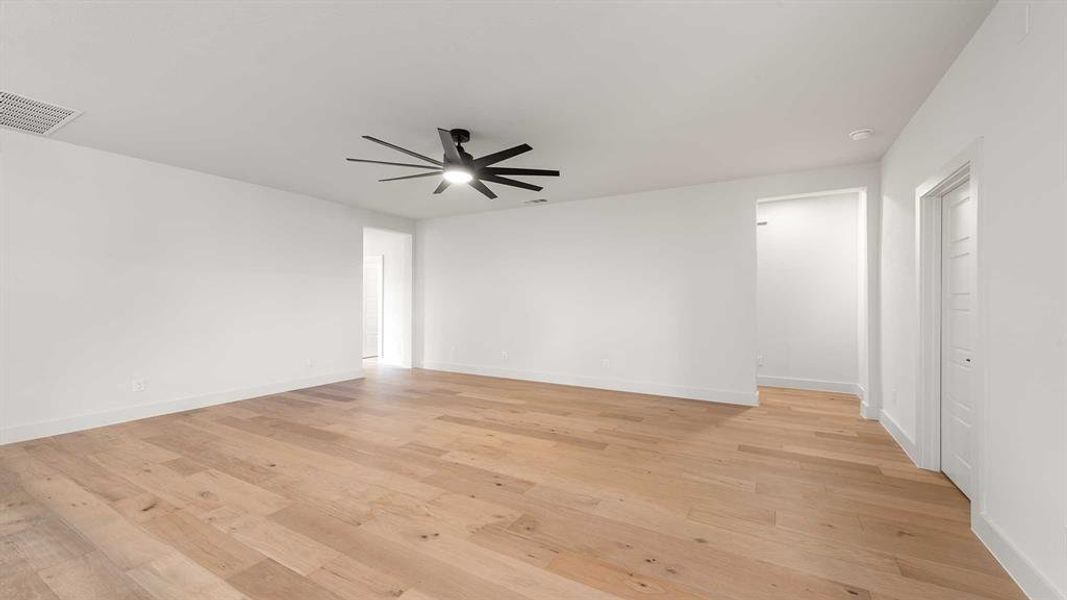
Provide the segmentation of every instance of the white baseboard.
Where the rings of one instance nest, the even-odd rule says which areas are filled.
[[[363,378],[361,369],[298,379],[274,382],[258,386],[140,405],[52,420],[0,428],[0,445],[56,435],[209,406],[337,382]]]
[[[1036,600],[1067,600],[1067,595],[1062,591],[1056,589],[1055,585],[1030,562],[991,520],[984,514],[974,510],[971,516],[972,530],[1029,598]]]
[[[887,431],[894,439],[916,466],[920,466],[918,447],[912,438],[908,436],[896,422],[884,411],[884,410],[880,411],[878,420]]]
[[[863,388],[857,383],[816,380],[812,379],[769,376],[760,375],[756,377],[758,385],[765,386],[817,391],[853,394],[863,399]]]
[[[522,370],[499,367],[424,361],[421,367],[426,369],[549,383],[681,398],[755,407],[758,403],[758,392],[725,391],[707,388],[680,386],[675,385],[593,377],[578,375]]]

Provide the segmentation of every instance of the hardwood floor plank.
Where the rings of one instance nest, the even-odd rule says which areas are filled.
[[[0,600],[64,600],[55,594],[41,579],[38,574],[32,571],[8,572],[0,571]]]
[[[325,588],[344,598],[390,599],[415,597],[416,592],[399,579],[368,566],[346,555],[340,554],[310,574],[308,578]]]
[[[546,577],[544,571],[524,561],[518,561],[465,540],[465,528],[449,527],[445,520],[431,515],[416,517],[393,515],[383,513],[364,524],[362,528],[407,549],[416,556],[428,557],[461,571],[478,573],[480,578],[533,600],[556,600],[560,598],[581,598],[591,600],[609,600],[612,596],[569,577]]]
[[[455,567],[434,557],[414,553],[405,545],[338,520],[311,508],[295,506],[270,517],[286,526],[333,548],[353,559],[406,584],[432,590],[445,598],[466,598],[491,600],[495,598],[528,598],[520,593],[495,584],[483,578],[478,570],[467,570]],[[432,538],[434,531],[419,534]]]
[[[265,559],[265,557],[226,534],[188,513],[181,510],[155,518],[142,524],[144,529],[194,561],[220,577],[225,578],[244,570]]]
[[[246,596],[224,581],[183,555],[175,551],[139,565],[127,571],[128,575],[155,598],[161,600],[247,600]]]
[[[1027,600],[1025,596],[1013,581],[968,569],[953,567],[937,562],[914,558],[898,558],[897,561],[904,576],[921,581],[932,583],[943,587],[964,590],[987,597],[1005,600]]]
[[[505,433],[542,439],[594,449],[602,449],[606,447],[606,443],[551,431],[544,431],[534,427],[518,427],[506,424],[483,420],[463,418],[445,415],[437,418],[438,420]]]
[[[590,586],[610,593],[617,597],[638,600],[651,596],[666,597],[681,600],[699,600],[701,597],[671,582],[649,576],[641,575],[609,563],[574,553],[567,552],[559,555],[547,565],[547,570],[586,584]]]
[[[52,445],[44,443],[34,445],[29,448],[30,455],[60,472],[85,489],[109,501],[118,500],[140,493],[140,490],[121,477],[116,476],[83,456],[62,452]]]
[[[212,519],[212,525],[226,532],[248,547],[292,570],[305,576],[333,560],[339,555],[336,551],[314,540],[301,535],[258,515],[240,515],[230,518]]]
[[[91,552],[85,555],[51,567],[40,572],[40,576],[47,586],[62,600],[152,600],[153,596],[137,584],[99,552]]]
[[[292,600],[298,598],[302,600],[340,600],[340,597],[313,581],[304,577],[272,560],[267,559],[252,566],[245,570],[230,577],[229,583],[250,597],[259,600]]]

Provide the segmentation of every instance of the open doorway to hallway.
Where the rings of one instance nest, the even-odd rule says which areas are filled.
[[[863,399],[867,388],[868,354],[867,256],[865,194],[863,190],[840,190],[819,193],[764,199],[757,203],[757,376],[760,385],[853,394]]]
[[[409,233],[381,229],[363,228],[363,252],[362,355],[365,361],[372,360],[381,365],[389,365],[410,368],[412,363],[412,300],[413,296],[412,237]]]

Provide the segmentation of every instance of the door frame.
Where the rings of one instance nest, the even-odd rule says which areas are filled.
[[[975,276],[976,296],[974,303],[975,317],[975,342],[973,438],[973,502],[975,507],[981,505],[985,440],[984,422],[986,395],[985,344],[987,325],[983,302],[986,297],[986,282],[982,261],[985,218],[980,193],[980,156],[981,142],[980,138],[918,187],[915,194],[917,299],[919,320],[917,383],[917,412],[916,416],[919,466],[925,469],[941,471],[941,380],[942,252],[942,194],[949,191],[964,179],[969,179],[970,193],[976,204]]]

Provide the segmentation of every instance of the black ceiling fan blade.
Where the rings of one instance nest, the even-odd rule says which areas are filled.
[[[432,171],[434,172],[421,173],[412,175],[397,177],[383,179],[377,180],[380,182],[394,181],[401,180],[434,176],[440,175],[442,171]]]
[[[442,162],[417,153],[398,146],[370,136],[364,135],[363,138],[390,148],[419,159],[424,160],[436,165],[441,166]]]
[[[490,190],[486,185],[477,179],[475,179],[471,181],[470,180],[469,185],[480,192],[484,195],[491,199],[497,198],[497,195]]]
[[[450,186],[450,182],[443,179],[437,188],[433,192],[433,194],[439,194]]]
[[[535,191],[541,191],[543,188],[539,186],[491,174],[483,174],[478,175],[480,179],[491,182]]]
[[[350,158],[346,158],[346,161],[388,165],[419,168],[424,169],[432,169],[436,171],[440,171],[440,166],[425,165],[408,163],[401,163],[364,159]]]
[[[450,131],[444,129],[438,128],[439,135],[446,159],[446,163],[451,164],[462,165],[463,161],[455,142],[453,139]]]
[[[473,161],[476,167],[483,167],[494,164],[532,150],[532,147],[527,144],[522,144],[517,146],[488,155],[484,156]]]
[[[560,171],[556,170],[521,168],[497,167],[488,167],[483,171],[495,175],[514,175],[537,176],[551,176],[556,177],[560,176]]]

